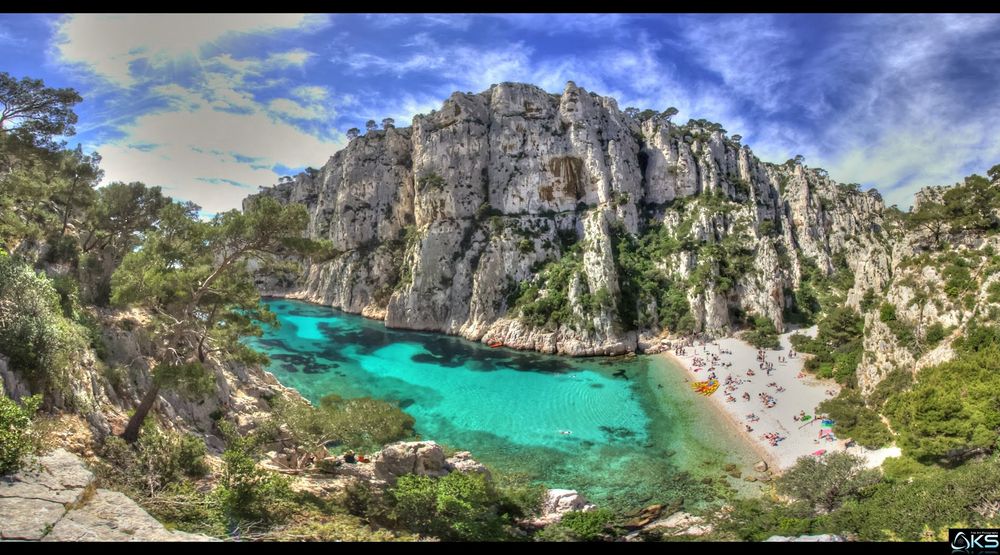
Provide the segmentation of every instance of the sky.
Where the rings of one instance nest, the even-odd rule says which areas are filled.
[[[877,188],[888,203],[907,209],[919,187],[950,184],[1000,162],[1000,15],[754,14],[473,14],[126,14],[0,14],[0,72],[43,79],[48,86],[73,87],[82,94],[76,135],[66,140],[102,155],[106,181],[137,181],[161,186],[176,199],[195,201],[208,215],[240,206],[243,197],[309,166],[319,167],[346,143],[345,130],[393,117],[398,127],[408,125],[414,115],[436,109],[453,91],[480,92],[503,81],[528,82],[558,94],[569,80],[590,91],[616,98],[620,107],[678,108],[677,122],[703,118],[721,123],[730,134],[739,134],[761,160],[780,163],[800,153],[808,166],[825,168],[835,180]]]

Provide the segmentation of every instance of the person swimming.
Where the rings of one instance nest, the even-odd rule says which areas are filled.
[[[559,430],[559,433],[564,435],[568,435],[572,434],[572,431],[566,430]]]

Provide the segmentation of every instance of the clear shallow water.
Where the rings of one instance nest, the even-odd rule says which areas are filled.
[[[752,464],[753,455],[705,401],[690,390],[682,372],[662,357],[608,358],[567,358],[486,346],[446,335],[385,329],[381,322],[302,302],[276,299],[265,301],[282,324],[247,342],[271,356],[270,371],[285,385],[293,387],[314,402],[331,393],[347,397],[368,396],[396,402],[416,419],[416,429],[420,436],[448,446],[471,451],[476,459],[503,471],[521,473],[550,487],[577,489],[596,502],[610,506],[629,507],[684,498],[689,505],[709,497],[713,488],[700,482],[704,476],[718,477],[725,463]]]

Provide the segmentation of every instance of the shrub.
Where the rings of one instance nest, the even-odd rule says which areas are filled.
[[[604,538],[607,534],[609,526],[615,515],[608,509],[597,509],[588,512],[575,511],[566,513],[559,522],[547,527],[543,531],[538,539],[551,541],[557,538],[561,541],[596,541]]]
[[[888,302],[884,302],[880,308],[880,320],[884,323],[886,323],[897,320],[896,311],[896,306]]]
[[[224,513],[230,518],[252,525],[273,525],[284,521],[291,515],[295,508],[289,479],[279,474],[258,467],[255,453],[256,445],[255,438],[238,436],[231,426],[223,425],[223,432],[227,437],[229,444],[222,456],[224,464],[218,487],[215,491]]]
[[[85,347],[86,343],[79,328],[75,323],[64,317],[58,294],[53,286],[52,281],[42,274],[36,274],[28,265],[0,252],[0,351],[8,357],[11,369],[24,375],[36,390],[50,387],[61,390],[68,390],[68,374],[76,354]]]
[[[878,470],[865,469],[863,459],[844,452],[834,452],[819,457],[809,456],[799,458],[795,465],[783,474],[777,481],[778,490],[782,493],[803,501],[816,510],[827,512],[834,510],[849,499],[859,499],[866,490],[880,481],[881,475]]]
[[[12,473],[21,468],[24,457],[34,451],[35,445],[35,439],[32,432],[32,421],[41,403],[41,397],[36,395],[23,399],[20,405],[7,397],[0,395],[0,475]]]
[[[991,451],[996,447],[1000,425],[1000,412],[996,392],[1000,390],[1000,347],[992,345],[978,352],[961,354],[953,360],[921,370],[919,380],[912,389],[891,398],[885,409],[899,435],[902,451],[920,462],[954,464],[974,454]]]
[[[941,322],[936,322],[928,327],[925,334],[925,343],[927,349],[932,349],[946,337],[948,333],[944,326]]]
[[[913,382],[913,377],[912,373],[905,369],[897,368],[888,373],[869,396],[868,400],[873,407],[882,408],[891,396],[901,393],[909,388]]]
[[[824,401],[818,406],[818,411],[826,414],[835,421],[834,430],[838,436],[849,437],[866,448],[876,449],[888,445],[892,440],[892,434],[881,420],[876,412],[866,406],[863,400],[857,392],[846,388],[837,398]]]
[[[753,318],[752,323],[752,329],[743,336],[745,340],[759,349],[780,349],[780,343],[774,322],[770,318],[759,316]]]
[[[310,446],[329,443],[341,445],[346,448],[364,450],[375,450],[388,443],[413,437],[415,420],[396,405],[388,402],[370,398],[344,399],[334,394],[321,399],[319,407],[315,408],[306,404],[282,399],[276,402],[276,420],[286,423],[293,436],[299,443]]]
[[[863,312],[866,312],[872,309],[876,305],[877,299],[877,295],[873,289],[869,288],[865,292],[860,302],[860,307]]]
[[[510,536],[507,527],[508,515],[501,515],[499,509],[501,502],[499,493],[483,474],[454,472],[440,478],[412,475],[401,476],[386,495],[387,517],[395,525],[417,533],[434,536],[444,540],[471,541],[485,541],[503,539]]]
[[[104,480],[136,495],[151,496],[166,489],[169,485],[182,482],[185,477],[199,477],[205,475],[208,469],[204,461],[206,450],[205,444],[200,438],[184,433],[161,431],[153,421],[147,421],[137,442],[131,446],[119,437],[109,436],[99,451],[105,461],[98,467],[98,474]]]
[[[959,523],[972,527],[988,527],[995,524],[996,517],[991,508],[1000,496],[1000,461],[992,460],[980,463],[968,463],[953,470],[911,464],[884,464],[896,476],[876,486],[868,497],[846,503],[841,509],[826,517],[825,521],[815,532],[842,533],[846,531],[857,535],[862,540],[885,540],[890,539],[912,541],[924,539],[926,531],[952,527]]]

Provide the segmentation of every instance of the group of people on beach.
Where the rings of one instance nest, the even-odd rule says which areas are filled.
[[[708,379],[716,379],[716,368],[731,368],[734,362],[724,360],[721,355],[733,355],[731,350],[723,349],[720,345],[707,342],[695,342],[689,341],[685,344],[674,346],[674,355],[688,357],[688,347],[695,347],[697,356],[691,357],[691,368],[696,373],[707,369]],[[733,376],[730,372],[724,380],[726,399],[727,403],[737,403],[737,394],[746,402],[750,402],[752,397],[749,391],[742,390],[744,385],[750,383],[759,371],[765,371],[769,377],[776,371],[775,362],[768,361],[768,351],[761,349],[757,351],[758,369],[747,368],[745,372],[746,378]],[[758,398],[766,410],[777,406],[776,394],[785,392],[786,388],[773,381],[766,386],[775,389],[775,395],[765,391],[758,393]],[[777,447],[786,437],[774,431],[761,434],[760,438],[767,441],[772,447]],[[777,364],[786,364],[791,359],[798,358],[798,353],[793,349],[789,349],[777,357]],[[751,433],[755,431],[752,425],[760,420],[756,413],[746,414],[745,432]],[[804,410],[792,419],[799,423],[804,420],[806,414]],[[797,377],[801,378],[805,377],[805,372],[800,372]],[[827,395],[836,394],[827,389]]]
[[[787,436],[782,436],[775,432],[771,432],[760,435],[760,437],[768,441],[771,446],[777,446],[779,442],[784,440]]]

